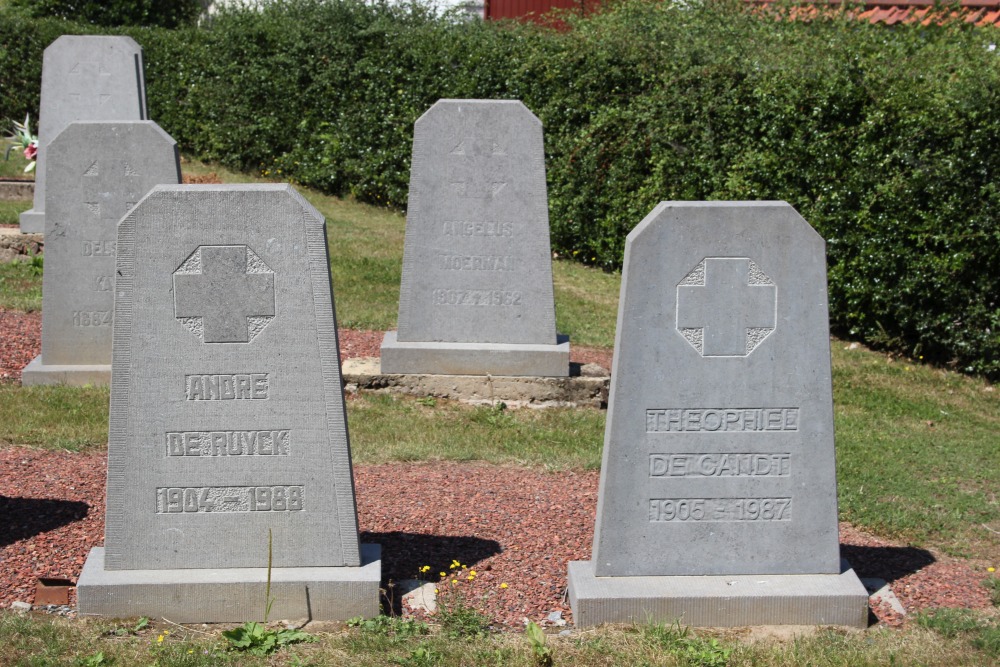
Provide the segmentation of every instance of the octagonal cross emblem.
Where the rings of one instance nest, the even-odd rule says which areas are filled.
[[[746,357],[755,349],[775,330],[777,318],[777,285],[748,257],[706,257],[677,284],[676,307],[676,329],[702,357]]]
[[[199,246],[178,268],[173,275],[175,317],[190,331],[207,343],[235,342],[247,343],[253,340],[275,316],[274,272],[246,245],[225,246]]]

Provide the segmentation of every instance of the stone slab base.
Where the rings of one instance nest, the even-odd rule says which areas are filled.
[[[557,344],[510,344],[434,342],[398,342],[396,331],[387,331],[384,337],[381,349],[381,372],[389,374],[489,375],[506,376],[569,377],[569,338],[561,335]]]
[[[381,372],[379,357],[345,359],[342,364],[342,373],[346,391],[373,391],[445,398],[475,404],[490,404],[501,400],[511,407],[564,407],[583,406],[599,408],[606,406],[610,381],[607,370],[595,364],[571,365],[571,377],[490,376],[419,374],[386,374]]]
[[[0,180],[0,200],[27,200],[33,198],[34,188],[34,181],[4,180]]]
[[[80,616],[137,617],[165,618],[178,623],[203,623],[263,621],[268,568],[140,570],[107,571],[104,567],[104,547],[98,547],[91,550],[77,583],[78,612]],[[361,544],[362,565],[358,567],[326,567],[272,568],[271,573],[271,596],[274,600],[269,619],[303,619],[329,621],[345,621],[356,616],[373,617],[379,614],[379,584],[381,576],[380,546],[376,544]]]
[[[36,212],[34,208],[21,213],[19,217],[20,229],[22,233],[33,233],[44,234],[45,228],[45,217],[44,212]]]
[[[43,363],[40,355],[29,363],[22,371],[22,386],[29,386],[63,384],[76,386],[93,385],[106,386],[110,385],[111,373],[111,365],[48,365]]]
[[[701,627],[727,627],[773,625],[831,625],[865,628],[868,622],[868,593],[850,566],[843,561],[841,574],[811,575],[780,575],[596,577],[592,561],[571,561],[568,570],[569,595],[575,626],[586,627],[607,623],[657,623]]]

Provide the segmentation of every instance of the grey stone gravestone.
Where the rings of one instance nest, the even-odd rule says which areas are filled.
[[[379,546],[360,545],[324,223],[323,217],[288,185],[158,186],[119,224],[105,544],[92,550],[78,582],[79,612],[84,615],[161,616],[180,622],[226,622],[264,619],[269,542],[273,545],[271,618],[344,619],[378,614]]]
[[[397,333],[387,331],[381,349],[381,372],[474,375],[568,376],[569,369],[569,341],[556,335],[542,128],[540,121],[519,101],[473,100],[439,100],[415,124]]]
[[[867,621],[867,592],[839,555],[835,462],[824,240],[785,202],[663,202],[628,235],[625,258],[592,560],[569,563],[569,589],[575,622],[582,627],[607,622],[679,622],[700,626],[788,624],[831,624],[863,627]]]
[[[46,223],[45,268],[43,277],[42,352],[22,371],[22,385],[61,384],[110,384],[117,222],[155,185],[180,183],[179,155],[174,140],[152,121],[92,121],[71,123],[48,145],[50,160]]]
[[[39,143],[35,176],[34,207],[20,215],[20,230],[25,233],[41,233],[45,231],[45,213],[49,158],[47,145],[73,120],[148,120],[141,48],[130,36],[108,36],[62,35],[45,49],[43,59],[38,135]]]

